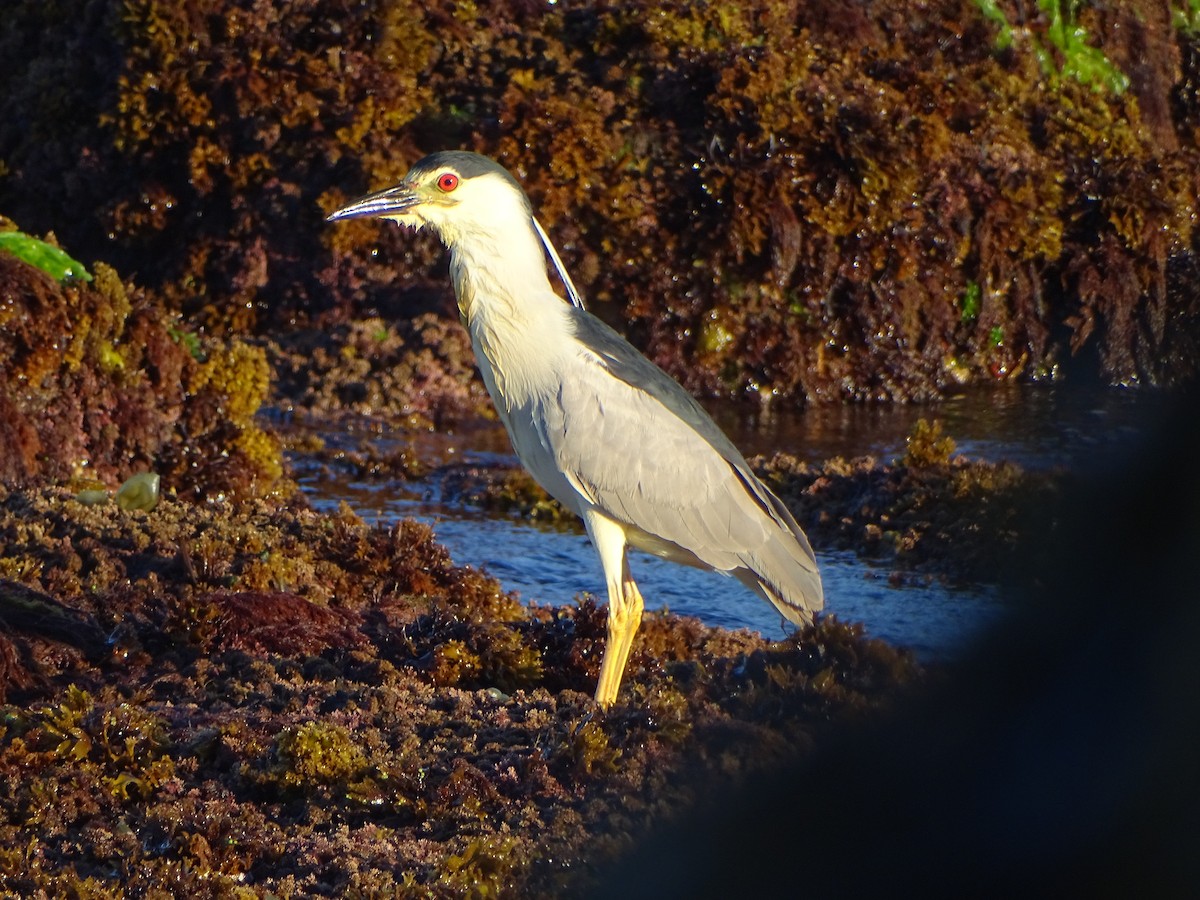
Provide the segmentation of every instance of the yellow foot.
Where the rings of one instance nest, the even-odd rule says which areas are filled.
[[[615,702],[625,668],[627,664],[633,639],[640,624],[644,603],[636,584],[627,576],[617,590],[610,590],[606,646],[595,696],[596,702],[603,708],[607,709]]]

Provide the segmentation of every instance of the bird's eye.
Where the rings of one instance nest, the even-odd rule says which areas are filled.
[[[439,176],[436,183],[440,190],[447,193],[455,190],[459,183],[459,177],[452,172],[446,172]]]

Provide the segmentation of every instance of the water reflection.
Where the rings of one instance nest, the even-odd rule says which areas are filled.
[[[782,407],[760,414],[731,403],[708,405],[709,411],[747,456],[785,452],[815,463],[835,456],[849,457],[871,455],[886,461],[904,453],[905,438],[919,418],[939,419],[964,455],[992,461],[1009,460],[1030,468],[1075,465],[1090,456],[1137,442],[1168,400],[1163,395],[1131,389],[1071,386],[1012,385],[994,388],[966,390],[933,405],[848,405],[813,408],[801,413]]]
[[[836,456],[848,458],[867,455],[888,462],[904,454],[906,437],[920,418],[942,420],[945,432],[955,440],[960,454],[989,461],[1010,460],[1028,468],[1070,467],[1117,450],[1135,451],[1149,424],[1168,407],[1169,397],[1137,389],[1066,386],[1013,385],[995,388],[966,390],[935,404],[858,404],[800,409],[780,405],[761,413],[730,401],[703,401],[706,408],[746,457],[784,452],[815,464]],[[414,443],[420,457],[438,463],[457,460],[482,463],[513,458],[507,436],[499,423],[397,437],[397,444]],[[354,447],[362,434],[351,431],[325,436],[332,446]],[[382,435],[377,428],[368,435],[377,442]]]

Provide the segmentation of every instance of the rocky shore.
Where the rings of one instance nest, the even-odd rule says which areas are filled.
[[[1195,218],[1200,196],[1200,21],[1190,4],[955,0],[783,3],[435,3],[316,0],[288,5],[222,0],[13,0],[0,18],[0,248],[0,893],[23,897],[560,897],[605,887],[609,867],[654,836],[695,825],[683,848],[777,882],[888,887],[855,862],[840,872],[807,866],[851,849],[918,884],[931,847],[963,844],[958,896],[974,891],[976,871],[1005,876],[1126,871],[1101,885],[1119,894],[1165,885],[1184,859],[1145,834],[1183,835],[1193,729],[1177,685],[1194,683],[1194,656],[1177,652],[1196,624],[1173,603],[1194,568],[1194,435],[1165,444],[1166,468],[1130,466],[1096,479],[963,459],[937,421],[937,401],[959,386],[1076,379],[1142,387],[1186,383],[1200,360],[1200,285]],[[885,563],[896,576],[1022,585],[1043,604],[971,668],[933,671],[831,614],[781,643],[656,612],[638,634],[620,702],[604,713],[592,704],[605,612],[587,597],[527,607],[492,577],[453,561],[422,524],[314,511],[296,482],[306,465],[349,469],[370,480],[435,479],[446,497],[502,514],[570,523],[525,474],[506,465],[460,466],[372,440],[349,452],[279,421],[316,422],[320,433],[362,416],[401,436],[466,426],[491,417],[434,243],[360,221],[329,229],[323,215],[354,194],[395,182],[422,153],[452,146],[492,154],[518,175],[593,308],[696,394],[763,407],[863,402],[930,403],[900,458],[803,461],[775,452],[751,461],[823,549],[845,549]],[[731,860],[710,842],[727,833],[693,812],[745,790],[779,801],[791,804],[743,827],[762,838]],[[993,825],[1024,853],[1016,869],[986,867]]]

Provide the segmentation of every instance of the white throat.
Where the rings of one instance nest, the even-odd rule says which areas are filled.
[[[483,380],[506,426],[517,409],[539,401],[547,391],[558,388],[550,375],[554,359],[570,345],[569,305],[552,290],[541,245],[529,224],[522,229],[498,237],[494,232],[461,234],[451,246],[451,275],[463,324],[467,328]]]

